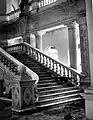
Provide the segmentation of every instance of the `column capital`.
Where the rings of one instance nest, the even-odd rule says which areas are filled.
[[[35,35],[31,33],[30,36],[31,37],[35,38]]]
[[[45,34],[47,32],[43,31],[37,31],[36,34],[41,36]]]
[[[87,24],[86,16],[81,16],[83,17],[78,17],[76,20],[76,21],[79,25],[82,24]]]
[[[67,25],[68,29],[75,29],[75,25],[77,24],[75,20],[74,22],[69,22],[65,25]]]

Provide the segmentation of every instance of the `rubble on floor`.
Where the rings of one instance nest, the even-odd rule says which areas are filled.
[[[71,104],[67,106],[66,104],[66,106],[62,106],[57,108],[48,109],[41,111],[38,110],[37,112],[33,112],[29,111],[30,112],[19,115],[12,114],[12,112],[10,108],[9,107],[5,108],[4,109],[5,105],[3,108],[3,104],[0,104],[0,120],[86,120],[85,116],[85,112],[83,107],[77,104]]]

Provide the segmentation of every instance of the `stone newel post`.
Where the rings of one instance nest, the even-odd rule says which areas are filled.
[[[21,112],[32,109],[34,106],[35,99],[34,96],[35,96],[34,93],[35,83],[36,81],[31,79],[31,77],[30,77],[25,74],[26,68],[24,66],[20,66],[19,68],[20,74],[22,76],[15,77],[14,81],[13,79],[12,94],[12,110],[16,112]]]

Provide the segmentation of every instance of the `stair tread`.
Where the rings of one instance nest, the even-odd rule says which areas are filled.
[[[44,97],[53,96],[57,95],[62,94],[73,92],[77,92],[76,91],[78,92],[78,90],[68,90],[70,91],[65,91],[56,93],[52,93],[51,95],[51,93],[47,95],[42,95],[39,97]]]
[[[58,87],[62,87],[62,85],[57,85],[53,86],[49,86],[47,87],[37,88],[38,90],[43,89],[51,88],[52,87],[53,88]]]
[[[54,82],[52,83],[39,83],[36,85],[54,85],[58,83]]]
[[[38,102],[36,103],[42,102],[53,101],[54,100],[61,99],[69,97],[76,96],[80,94],[78,93],[76,94],[66,95],[60,96],[62,97],[51,98],[43,100],[36,101]]]
[[[73,101],[82,99],[78,96],[77,98],[74,98],[61,101],[54,103],[44,104],[46,105],[35,106],[38,108],[39,106],[39,108],[51,106],[64,103]]]
[[[52,82],[57,82],[53,79],[51,80],[39,80],[38,84],[39,83],[45,82],[43,83]]]
[[[47,91],[42,91],[38,93],[49,92],[61,90],[65,90],[64,91],[71,89],[77,89],[77,87],[69,87],[65,88],[62,88],[49,90]]]

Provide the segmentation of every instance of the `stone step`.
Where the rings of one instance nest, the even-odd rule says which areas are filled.
[[[42,100],[40,100],[35,104],[42,105],[54,103],[65,100],[75,97],[80,97],[79,94],[69,94],[71,95],[66,95],[60,96],[53,98],[46,99]]]
[[[44,83],[40,84],[40,83],[36,86],[40,87],[46,87],[56,85],[58,84],[55,82],[52,83]]]
[[[74,101],[77,101],[81,99],[81,97],[79,96],[75,97],[77,96],[74,97],[69,99],[67,99],[56,102],[46,104],[40,105],[35,106],[38,108],[36,109],[41,109],[39,108],[43,109],[41,108],[47,108],[51,107],[52,109],[53,106],[56,107],[61,105],[67,103]]]
[[[40,80],[50,80],[54,78],[50,76],[47,76],[49,77],[44,76],[42,76],[41,75]]]
[[[62,85],[52,85],[54,86],[43,87],[37,88],[38,91],[42,91],[51,90],[55,89],[62,88]]]
[[[67,91],[61,92],[49,94],[45,95],[47,94],[43,95],[41,95],[39,96],[39,100],[49,99],[54,98],[65,96],[71,94],[79,93],[78,92],[78,90],[71,90]]]
[[[56,80],[52,79],[48,80],[39,80],[38,84],[41,83],[41,84],[44,83],[49,83],[56,82]]]
[[[51,75],[46,72],[47,73],[42,73],[36,72],[39,77],[53,77]]]
[[[39,94],[40,95],[44,95],[53,94],[66,91],[72,90],[76,90],[78,88],[76,87],[67,87],[69,88],[64,88],[52,89],[44,91],[40,91]]]

